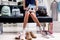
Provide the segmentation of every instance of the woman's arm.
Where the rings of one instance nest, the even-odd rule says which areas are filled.
[[[36,10],[38,10],[38,0],[35,0],[36,4]]]
[[[23,9],[25,9],[25,0],[23,0]]]

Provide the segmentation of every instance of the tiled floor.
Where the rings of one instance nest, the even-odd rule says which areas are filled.
[[[60,40],[60,33],[54,33],[53,36],[54,34],[54,39],[53,37],[49,37],[48,39],[43,37],[39,34],[36,34],[37,38],[35,39],[31,39],[34,40]],[[0,33],[0,40],[15,40],[14,37],[18,34],[8,33],[4,33],[1,35]]]

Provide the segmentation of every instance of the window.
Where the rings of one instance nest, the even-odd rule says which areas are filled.
[[[10,1],[16,2],[16,0],[7,0]]]

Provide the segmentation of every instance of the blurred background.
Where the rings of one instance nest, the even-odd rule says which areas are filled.
[[[58,40],[58,39],[60,36],[59,37],[60,33],[60,13],[57,9],[59,8],[55,9],[57,10],[57,14],[56,12],[57,15],[53,14],[52,11],[51,7],[52,3],[54,0],[38,0],[39,2],[38,6],[42,6],[46,8],[47,14],[48,16],[53,18],[53,31],[56,38],[51,39],[54,40],[56,40],[54,39]],[[2,32],[4,34],[0,34],[0,39],[2,40],[6,40],[10,39],[11,40],[15,40],[11,38],[13,38],[17,35],[17,33],[22,31],[22,29],[23,23],[12,23],[8,24],[10,23],[7,23],[3,24],[5,23],[0,23],[0,30],[1,28],[0,33]],[[16,5],[22,6],[22,0],[0,0],[0,5],[13,5],[11,6]],[[27,29],[29,29],[35,33],[36,33],[36,23],[28,23],[27,25]],[[56,0],[57,4],[60,2],[60,0]],[[45,40],[43,38],[40,40]],[[49,38],[48,40],[50,40]],[[58,5],[57,6],[58,8]],[[33,28],[33,29],[32,30],[32,28]],[[47,29],[47,28],[46,27],[46,29]],[[12,34],[11,35],[11,33],[12,33]],[[10,37],[9,38],[9,36],[10,36]],[[13,36],[14,37],[12,37],[12,36]],[[2,37],[3,37],[3,38],[2,39]],[[39,39],[39,38],[38,37],[38,39]]]

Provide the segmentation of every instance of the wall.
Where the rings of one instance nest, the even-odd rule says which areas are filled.
[[[1,0],[0,0],[0,4],[1,4]]]
[[[51,16],[51,13],[50,10],[51,12],[50,8],[50,4],[49,0],[44,0],[47,10],[48,15]]]
[[[51,0],[43,0],[43,3],[38,3],[39,6],[45,6],[47,8],[47,12],[50,17],[51,17],[51,12],[50,8]]]
[[[2,5],[17,5],[17,2],[11,2],[10,0],[10,2],[7,0],[0,0],[0,6],[2,2]]]
[[[60,12],[58,12],[58,20],[60,23]],[[51,4],[53,1],[54,0],[49,0],[50,6]],[[60,0],[56,0],[58,3]]]
[[[1,0],[4,1],[9,1],[7,0]]]
[[[58,12],[58,20],[60,23],[60,12]],[[58,3],[60,0],[56,0]]]

